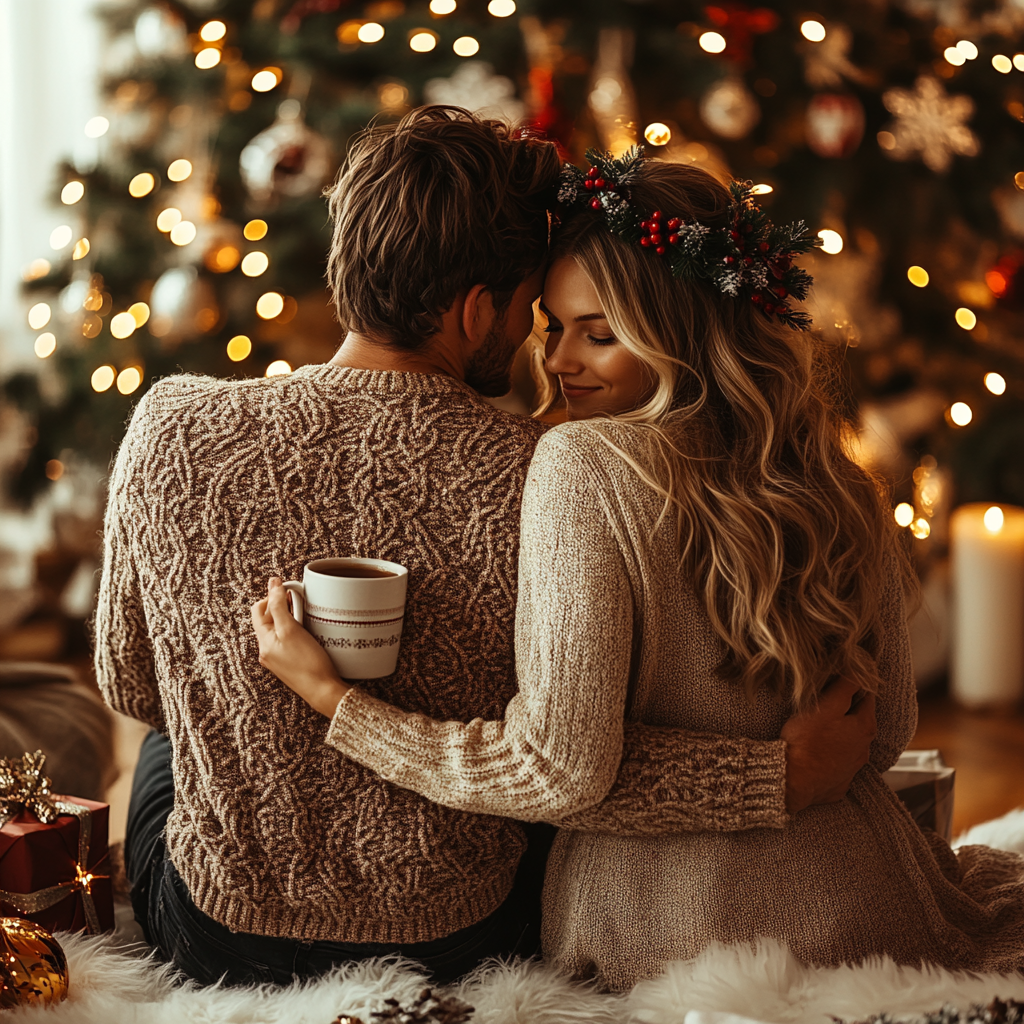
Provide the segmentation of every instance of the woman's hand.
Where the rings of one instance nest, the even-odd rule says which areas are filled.
[[[258,639],[260,664],[269,670],[312,707],[329,718],[333,718],[338,702],[350,688],[339,676],[328,654],[312,635],[295,620],[288,606],[288,597],[280,576],[269,579],[267,598],[257,602],[251,608],[252,621]]]

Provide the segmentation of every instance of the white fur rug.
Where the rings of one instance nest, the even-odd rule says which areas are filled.
[[[1024,1000],[1024,975],[1005,976],[956,974],[936,969],[902,969],[884,958],[838,969],[811,968],[798,963],[781,944],[764,939],[755,947],[716,945],[694,961],[670,963],[660,978],[640,983],[629,995],[607,995],[570,982],[538,963],[486,966],[460,984],[453,992],[476,1008],[471,1024],[743,1024],[747,1020],[786,1024],[833,1024],[833,1017],[855,1022],[882,1011],[906,1018],[951,1004],[961,1008],[997,997]],[[410,1005],[426,984],[412,965],[382,960],[343,968],[316,982],[284,988],[240,989],[202,989],[176,982],[169,970],[119,943],[117,936],[62,935],[68,957],[71,989],[69,1000],[52,1010],[22,1009],[12,1012],[8,1019],[53,1024],[330,1024],[340,1014],[356,1015],[371,1024],[371,1016],[390,996]],[[971,830],[959,842],[980,842],[1024,853],[1024,809]]]

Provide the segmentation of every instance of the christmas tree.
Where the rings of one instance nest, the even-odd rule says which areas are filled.
[[[144,0],[104,10],[119,72],[104,83],[109,108],[86,129],[102,139],[102,157],[94,169],[58,168],[53,194],[68,216],[53,241],[59,258],[33,262],[26,276],[41,373],[7,380],[6,389],[34,417],[38,438],[17,485],[24,496],[47,484],[67,449],[105,464],[134,403],[152,380],[177,371],[258,376],[328,358],[340,340],[322,278],[330,231],[321,193],[343,158],[347,140],[373,118],[393,118],[422,102],[446,102],[534,121],[578,161],[590,145],[620,153],[638,140],[657,158],[698,163],[722,176],[750,180],[774,220],[807,219],[824,248],[806,261],[817,282],[809,305],[823,351],[848,351],[847,366],[867,428],[858,442],[862,456],[895,478],[904,499],[897,518],[920,538],[939,538],[951,467],[958,499],[1024,502],[1024,386],[1019,328],[1024,286],[1024,53],[1015,52],[1024,10],[1014,3],[968,3],[961,0],[822,0],[811,13],[802,3],[706,5],[676,0],[570,2],[566,0],[165,0]]]

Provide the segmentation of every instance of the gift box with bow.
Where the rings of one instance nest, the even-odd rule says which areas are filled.
[[[18,758],[0,758],[0,915],[28,917],[50,931],[78,931],[84,929],[94,933],[114,928],[112,891],[108,867],[108,804],[53,794],[44,771],[45,755],[38,751]]]

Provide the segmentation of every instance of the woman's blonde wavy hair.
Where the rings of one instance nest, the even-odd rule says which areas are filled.
[[[604,438],[665,501],[662,518],[675,511],[682,570],[693,580],[715,630],[727,649],[719,672],[743,685],[751,696],[764,685],[790,697],[797,708],[813,705],[824,686],[836,676],[857,680],[864,690],[877,693],[879,682],[874,660],[879,637],[880,602],[888,571],[906,571],[879,483],[851,459],[843,442],[849,425],[838,409],[836,360],[815,350],[814,338],[768,320],[747,298],[724,296],[708,285],[675,279],[655,255],[612,234],[599,216],[584,212],[570,219],[559,231],[550,256],[573,258],[593,282],[614,335],[648,368],[654,382],[650,398],[639,408],[613,417],[648,431],[651,458],[638,461]],[[712,225],[724,223],[731,198],[726,188],[708,173],[693,166],[650,162],[631,191],[631,204],[642,215],[657,210]]]

